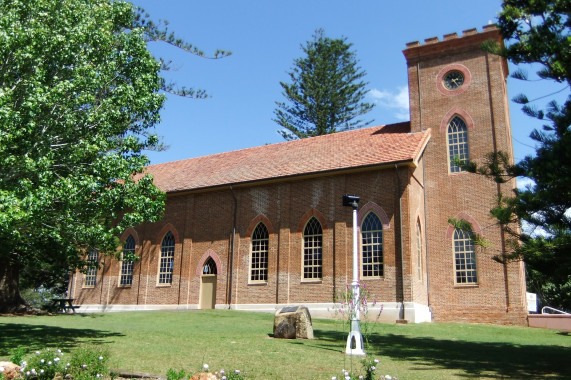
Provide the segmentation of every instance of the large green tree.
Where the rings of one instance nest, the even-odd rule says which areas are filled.
[[[517,190],[513,196],[500,198],[492,213],[512,239],[511,251],[497,257],[497,261],[522,260],[526,262],[529,290],[539,293],[544,302],[553,307],[571,310],[571,97],[570,93],[571,77],[571,3],[567,0],[505,0],[497,23],[507,42],[505,49],[491,43],[484,47],[490,51],[504,56],[520,67],[511,75],[518,79],[529,79],[524,69],[526,65],[538,68],[537,75],[539,79],[554,81],[559,84],[558,94],[568,94],[562,105],[552,100],[545,109],[538,107],[533,99],[543,99],[550,94],[535,94],[531,100],[525,95],[519,95],[514,99],[523,105],[523,112],[546,123],[541,130],[534,130],[530,136],[536,143],[536,152],[513,166],[505,153],[489,154],[487,165],[479,167],[471,163],[471,170],[485,174],[500,182],[512,177],[523,177],[531,180],[533,184],[524,189]],[[525,222],[523,230],[517,228],[520,220]]]
[[[351,50],[352,44],[346,42],[346,39],[332,39],[324,36],[324,31],[320,29],[315,32],[314,39],[301,48],[306,56],[294,60],[294,65],[289,75],[291,83],[280,82],[282,93],[288,102],[276,102],[277,107],[274,112],[275,117],[274,121],[282,128],[278,131],[284,139],[289,140],[333,133],[362,127],[370,123],[357,118],[371,110],[374,105],[364,101],[367,83],[362,80],[366,73],[357,66],[358,63],[355,52]]]
[[[159,112],[165,100],[164,90],[173,90],[161,76],[161,70],[169,67],[163,60],[154,58],[147,49],[147,41],[162,40],[197,54],[201,52],[158,27],[128,2],[109,0],[0,0],[0,313],[26,309],[18,288],[20,273],[24,273],[28,279],[50,282],[51,272],[84,267],[83,253],[91,247],[106,253],[116,252],[118,244],[117,237],[125,228],[161,218],[166,196],[153,185],[152,177],[139,174],[137,182],[133,179],[149,162],[144,152],[159,147],[159,141],[152,129],[159,120]],[[181,95],[202,95],[182,88]]]

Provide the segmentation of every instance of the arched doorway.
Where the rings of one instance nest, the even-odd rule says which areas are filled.
[[[215,261],[210,256],[203,265],[201,276],[201,280],[200,299],[199,303],[200,309],[214,309],[216,302],[217,269]]]

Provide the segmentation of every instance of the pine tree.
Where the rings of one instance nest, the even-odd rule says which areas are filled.
[[[350,50],[352,45],[344,39],[332,39],[324,36],[324,31],[320,29],[315,32],[313,41],[308,41],[302,49],[306,56],[294,60],[294,65],[289,75],[291,83],[280,82],[286,102],[276,102],[277,107],[274,111],[275,121],[282,129],[278,131],[284,139],[290,140],[328,134],[363,127],[370,123],[356,118],[367,113],[372,109],[373,105],[363,101],[367,92],[364,87],[368,84],[361,79],[367,74],[358,67],[355,52]]]

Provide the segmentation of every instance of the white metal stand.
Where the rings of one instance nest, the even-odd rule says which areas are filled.
[[[351,284],[353,295],[351,330],[347,339],[346,352],[347,355],[358,355],[363,356],[365,354],[362,335],[360,329],[360,314],[359,310],[360,300],[360,289],[358,279],[358,270],[359,266],[358,253],[357,213],[357,209],[358,205],[355,201],[352,206],[353,206],[353,279]]]

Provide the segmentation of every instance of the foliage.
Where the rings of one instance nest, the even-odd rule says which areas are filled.
[[[376,297],[370,294],[368,289],[364,283],[359,283],[359,297],[357,298],[353,289],[352,285],[347,284],[345,289],[337,293],[335,297],[335,302],[334,311],[335,315],[340,317],[346,329],[350,331],[351,327],[351,323],[358,311],[360,318],[360,330],[364,340],[365,345],[369,346],[369,337],[372,332],[371,330],[372,324],[369,317],[369,305],[375,307],[377,302]],[[379,318],[383,310],[383,305],[381,305],[378,315],[374,318],[376,322]],[[369,303],[372,297],[372,304]]]
[[[169,70],[168,61],[154,58],[147,49],[147,42],[161,40],[201,56],[205,54],[150,21],[146,15],[128,2],[108,0],[15,0],[0,2],[0,239],[0,311],[14,310],[23,302],[18,291],[19,276],[26,288],[61,286],[70,269],[86,267],[82,254],[91,246],[104,253],[116,253],[118,243],[117,236],[128,227],[159,219],[163,212],[165,196],[143,172],[149,161],[144,152],[162,147],[152,129],[159,120],[159,112],[165,100],[164,90],[187,96],[203,96],[203,92],[183,88],[178,91],[161,77],[161,70]],[[217,56],[229,55],[222,51]]]
[[[171,368],[166,373],[167,380],[179,380],[183,379],[187,376],[185,370],[183,369],[177,371]]]
[[[371,122],[355,119],[371,110],[374,105],[362,101],[366,94],[365,87],[367,83],[361,80],[367,74],[358,67],[355,52],[350,50],[352,45],[344,39],[333,39],[325,37],[323,29],[318,29],[315,33],[312,41],[308,41],[302,49],[306,56],[294,60],[294,66],[288,74],[292,83],[280,82],[286,102],[276,102],[277,107],[274,111],[275,121],[282,129],[278,131],[284,139],[289,140],[333,133],[362,127]]]
[[[505,0],[497,24],[508,43],[505,47],[493,42],[485,44],[484,48],[493,53],[502,55],[521,67],[511,75],[517,79],[527,80],[528,76],[520,65],[529,64],[539,68],[536,75],[541,79],[552,80],[565,86],[557,93],[567,93],[567,99],[562,106],[554,100],[550,101],[545,109],[538,109],[534,102],[546,96],[530,100],[524,95],[517,95],[514,100],[523,104],[523,111],[530,116],[546,122],[542,130],[534,130],[530,137],[537,143],[535,155],[526,157],[514,165],[505,151],[490,153],[482,165],[471,163],[464,166],[470,171],[488,176],[498,183],[503,183],[517,177],[527,178],[533,183],[526,188],[517,190],[512,196],[500,196],[491,213],[506,233],[510,250],[495,257],[496,261],[505,262],[524,259],[527,267],[528,289],[539,294],[543,301],[551,306],[571,310],[571,191],[571,97],[569,93],[571,82],[571,2],[563,0]],[[524,222],[523,231],[519,226],[519,220]]]
[[[96,378],[102,378],[109,373],[107,366],[107,359],[108,355],[105,349],[98,347],[82,347],[75,350],[70,354],[65,354],[59,349],[56,350],[48,348],[36,351],[28,356],[22,357],[22,349],[18,349],[18,357],[13,357],[12,361],[20,365],[23,376],[27,379],[49,380],[53,379],[56,374],[64,375],[69,374],[75,379],[80,380],[90,380]]]
[[[360,372],[352,373],[354,372],[343,369],[342,372],[343,376],[342,379],[347,380],[375,380],[375,375],[379,361],[378,359],[374,359],[372,355],[368,355],[363,359],[361,360],[362,370],[364,373],[364,375],[359,374]],[[388,380],[393,379],[397,379],[390,376],[389,374],[385,376],[381,376],[377,379],[386,379]],[[337,376],[333,376],[331,380],[337,380]]]

